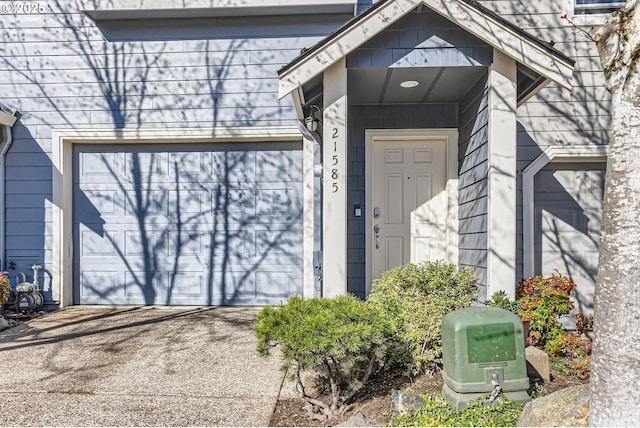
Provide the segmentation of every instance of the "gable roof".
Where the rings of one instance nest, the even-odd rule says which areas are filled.
[[[428,7],[491,46],[499,50],[542,77],[536,86],[538,90],[547,83],[553,81],[570,90],[570,81],[575,61],[562,53],[551,45],[517,27],[481,5],[474,0],[380,0],[301,54],[279,70],[279,98],[284,97],[313,78],[400,19],[411,11],[421,6]],[[532,95],[536,90],[527,92]]]

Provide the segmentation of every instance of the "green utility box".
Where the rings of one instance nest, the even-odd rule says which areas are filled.
[[[523,403],[531,400],[528,395],[529,381],[527,375],[522,321],[510,311],[492,307],[483,307],[477,306],[454,311],[443,317],[442,330],[443,377],[444,383],[442,392],[445,399],[456,408],[462,408],[479,396],[493,392],[497,383],[508,399]]]

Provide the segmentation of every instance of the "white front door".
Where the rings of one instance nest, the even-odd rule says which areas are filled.
[[[447,260],[447,239],[448,199],[446,190],[447,178],[447,138],[428,138],[422,139],[374,139],[372,150],[371,208],[368,213],[372,220],[366,223],[371,225],[369,250],[372,254],[371,279],[377,279],[385,270],[410,262],[418,262],[428,260]]]

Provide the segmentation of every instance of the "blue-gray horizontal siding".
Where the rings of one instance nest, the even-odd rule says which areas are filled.
[[[2,15],[0,22],[0,95],[3,103],[20,112],[20,117],[13,129],[14,140],[7,156],[7,210],[6,215],[7,249],[5,262],[18,260],[18,270],[27,271],[27,264],[38,262],[50,273],[52,260],[51,183],[52,169],[50,161],[52,129],[147,128],[296,125],[297,121],[289,99],[278,100],[277,70],[300,53],[300,49],[311,46],[347,20],[349,15],[335,14],[304,16],[162,20],[138,20],[123,22],[106,22],[99,27],[80,12],[74,0],[45,3],[46,13],[34,15]],[[50,280],[45,288],[46,300],[52,299]]]
[[[608,144],[609,137],[611,102],[610,95],[606,90],[604,76],[595,44],[561,18],[563,12],[556,0],[544,0],[533,2],[515,2],[511,0],[480,0],[481,3],[510,21],[541,39],[554,42],[554,47],[576,60],[571,83],[573,87],[571,92],[553,83],[546,87],[517,110],[518,125],[517,144],[517,170],[521,171],[548,147],[568,145],[575,146],[604,145]],[[520,172],[517,180],[517,237],[516,270],[517,279],[523,276],[522,206],[522,182]],[[601,17],[593,18],[584,17],[586,21],[585,28],[592,24],[597,27],[603,23]]]
[[[478,276],[481,287],[480,296],[486,295],[487,277],[487,214],[488,184],[487,180],[488,172],[488,92],[486,73],[476,84],[460,104],[459,148],[458,155],[459,193],[458,197],[459,203],[459,265],[472,270]]]

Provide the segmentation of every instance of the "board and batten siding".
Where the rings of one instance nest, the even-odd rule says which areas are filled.
[[[487,74],[474,87],[460,104],[458,161],[459,165],[459,191],[458,195],[459,207],[459,265],[470,269],[479,277],[480,295],[486,294],[487,278],[487,250],[488,246],[487,233],[488,203],[488,122],[489,113],[488,102],[488,87]]]
[[[42,281],[46,301],[51,302],[52,228],[52,175],[59,173],[51,170],[52,129],[116,129],[201,128],[298,125],[289,99],[278,100],[277,70],[311,45],[350,18],[344,14],[318,14],[311,16],[276,16],[107,21],[97,25],[80,11],[75,1],[46,2],[43,13],[28,15],[3,14],[0,23],[0,101],[21,113],[13,130],[13,142],[6,159],[7,168],[6,199],[7,261],[16,261],[16,271],[30,272],[28,266],[35,263],[44,265]]]

